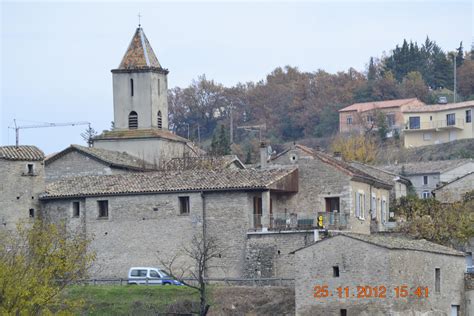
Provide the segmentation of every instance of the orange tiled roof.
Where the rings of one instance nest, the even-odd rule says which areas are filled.
[[[122,70],[131,69],[149,69],[156,68],[160,69],[162,68],[152,48],[141,27],[138,27],[136,31],[122,60],[118,68],[118,69]]]
[[[402,99],[383,101],[378,101],[362,103],[356,103],[342,109],[338,112],[345,112],[352,111],[363,112],[375,109],[388,108],[394,107],[409,106],[415,107],[424,105],[426,104],[416,98],[411,98],[409,99]]]

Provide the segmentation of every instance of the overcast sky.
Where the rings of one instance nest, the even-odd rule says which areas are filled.
[[[229,86],[239,82],[261,80],[276,67],[288,65],[296,66],[305,71],[325,70],[331,72],[343,71],[351,67],[364,71],[370,56],[380,56],[407,38],[420,43],[428,36],[436,41],[444,50],[455,50],[463,40],[465,48],[470,48],[473,36],[473,14],[472,1],[348,1],[269,2],[164,2],[78,2],[74,3],[36,2],[1,2],[1,145],[15,144],[14,131],[9,129],[15,117],[21,125],[52,122],[90,121],[96,130],[108,129],[113,118],[112,83],[110,70],[118,66],[138,23],[138,11],[142,14],[142,26],[162,66],[169,69],[169,87],[179,86],[184,87],[201,74]],[[83,144],[80,134],[85,126],[74,127],[26,129],[20,131],[20,144],[34,144],[49,153],[61,150],[73,143]]]

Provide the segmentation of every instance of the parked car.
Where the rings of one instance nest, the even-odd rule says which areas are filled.
[[[169,276],[162,270],[158,268],[148,267],[133,267],[129,269],[128,278],[128,284],[133,284],[140,285],[138,284],[159,285],[184,285],[180,281],[176,280]]]

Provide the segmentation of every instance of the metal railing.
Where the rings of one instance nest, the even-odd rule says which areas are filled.
[[[205,282],[208,284],[223,284],[231,286],[286,286],[294,286],[294,278],[204,278]],[[140,281],[145,281],[145,283],[140,283],[140,285],[161,285],[156,283],[151,283],[157,279],[145,278],[140,279],[134,278],[135,279],[119,278],[94,278],[92,279],[75,280],[74,284],[81,285],[128,285]],[[182,281],[193,284],[197,284],[197,279],[189,278],[183,278]]]
[[[430,121],[426,122],[421,122],[418,124],[414,124],[410,125],[409,121],[405,125],[405,129],[408,130],[426,130],[442,128],[464,128],[464,121],[463,119],[459,119],[449,120],[445,119],[445,120]]]

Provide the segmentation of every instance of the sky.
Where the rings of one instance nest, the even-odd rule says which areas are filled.
[[[19,126],[36,124],[87,121],[99,132],[109,128],[113,119],[112,76],[110,70],[118,66],[138,24],[138,12],[142,15],[141,24],[162,66],[169,69],[168,82],[170,88],[177,86],[185,87],[202,74],[227,86],[242,82],[263,80],[276,67],[288,65],[295,66],[304,71],[323,69],[329,72],[345,71],[350,67],[364,72],[370,56],[379,57],[407,39],[422,43],[427,36],[436,41],[444,50],[455,50],[462,40],[467,50],[473,41],[474,15],[472,0],[425,1],[421,0],[377,1],[336,0],[330,1],[273,2],[269,1],[243,2],[217,1],[159,2],[104,2],[84,1],[46,2],[0,1],[1,35],[0,41],[1,77],[0,145],[11,145],[15,143],[15,131],[9,128],[15,118]],[[87,126],[24,129],[20,130],[20,144],[38,146],[47,154],[59,151],[72,144],[85,144],[80,135]]]

